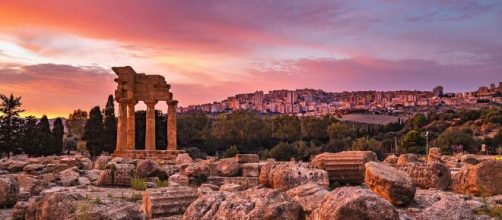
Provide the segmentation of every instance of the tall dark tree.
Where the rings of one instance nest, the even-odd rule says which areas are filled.
[[[54,144],[53,148],[51,148],[55,151],[51,153],[54,154],[59,154],[62,152],[63,146],[64,126],[61,118],[58,117],[53,123],[53,127],[52,132],[53,136]]]
[[[183,147],[198,146],[202,146],[209,142],[210,132],[210,121],[207,115],[203,113],[191,113],[189,114],[185,114],[177,116],[177,138],[178,146]]]
[[[155,113],[155,136],[156,142],[155,140],[156,149],[159,150],[166,150],[167,148],[167,119],[165,114],[158,110],[156,110]]]
[[[100,106],[96,106],[91,109],[89,114],[89,118],[86,122],[85,127],[84,137],[86,141],[86,146],[90,153],[92,157],[99,155],[104,149],[104,133],[103,116],[99,107]]]
[[[12,93],[9,97],[0,94],[0,113],[2,113],[0,117],[0,153],[7,153],[7,156],[9,156],[10,152],[20,147],[20,143],[22,132],[22,127],[23,121],[18,114],[25,110],[20,109],[21,105],[21,97],[14,97]]]
[[[40,120],[38,124],[37,125],[37,134],[38,132],[37,139],[38,143],[35,152],[36,155],[42,155],[46,156],[54,153],[55,152],[54,147],[53,137],[51,132],[49,123],[48,119],[46,115],[44,115]]]
[[[114,106],[114,100],[112,95],[109,95],[104,112],[104,149],[106,152],[113,153],[114,150],[116,145],[117,133],[116,122]]]
[[[77,136],[78,140],[79,139],[84,135],[84,129],[88,114],[87,112],[80,109],[76,109],[78,110],[74,110],[74,112],[70,114],[68,118],[65,122],[68,131],[68,135],[69,137],[73,136]]]
[[[136,111],[135,114],[135,149],[145,149],[145,141],[146,121],[146,111],[142,110],[140,111]]]
[[[299,139],[301,135],[301,124],[300,120],[297,116],[281,115],[282,116],[277,116],[272,119],[272,132],[271,136],[281,141],[291,142]]]
[[[37,152],[38,146],[38,137],[37,122],[38,120],[33,116],[29,116],[25,118],[25,120],[23,130],[23,134],[22,143],[25,154],[26,153],[31,156],[33,155],[37,155],[39,153]]]

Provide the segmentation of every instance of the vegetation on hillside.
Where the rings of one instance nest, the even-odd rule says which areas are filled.
[[[228,157],[239,153],[257,153],[264,158],[271,157],[281,160],[308,160],[311,156],[323,152],[337,152],[345,150],[373,150],[382,160],[387,153],[417,153],[422,154],[426,152],[426,145],[440,147],[443,153],[453,153],[457,150],[454,146],[462,145],[462,150],[475,153],[479,152],[481,145],[485,144],[489,153],[496,153],[498,149],[502,149],[502,107],[493,107],[476,110],[450,110],[419,113],[405,121],[401,120],[386,125],[382,125],[339,121],[335,116],[313,117],[300,117],[289,115],[263,115],[256,112],[239,110],[228,114],[210,115],[200,113],[180,114],[177,118],[178,144],[180,148],[188,149],[194,156],[213,155]],[[116,120],[114,110],[113,96],[109,96],[103,112],[98,105],[89,111],[75,110],[66,121],[67,133],[63,135],[64,127],[61,119],[56,119],[51,131],[47,117],[38,120],[33,117],[21,118],[21,98],[12,95],[9,97],[1,95],[0,106],[0,153],[26,153],[33,156],[59,154],[66,150],[87,150],[93,157],[103,152],[112,153],[115,148],[116,138]],[[156,149],[167,149],[167,117],[161,112],[156,110]],[[145,111],[136,111],[136,149],[144,149],[145,127]]]

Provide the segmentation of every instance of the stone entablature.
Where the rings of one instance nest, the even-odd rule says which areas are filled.
[[[177,151],[176,130],[176,115],[177,101],[173,99],[173,94],[169,91],[170,85],[166,82],[164,77],[160,75],[148,75],[141,73],[137,73],[129,66],[123,67],[113,67],[112,70],[119,76],[115,80],[117,83],[117,88],[115,91],[115,99],[119,105],[118,111],[117,138],[116,149],[114,155],[119,156],[124,156],[145,157],[149,155],[172,155],[170,154],[161,153],[157,154],[152,152],[156,151],[155,146],[155,105],[160,101],[164,101],[168,104],[167,115],[167,123],[168,151]],[[135,149],[135,106],[139,101],[143,101],[147,105],[146,118],[145,151],[150,153],[146,153]]]

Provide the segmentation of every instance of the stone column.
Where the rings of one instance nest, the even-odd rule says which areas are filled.
[[[145,150],[155,150],[155,105],[158,101],[145,101],[146,106],[147,104],[146,119],[146,125],[145,144]]]
[[[125,101],[117,101],[119,104],[118,112],[117,131],[116,151],[121,152],[124,150],[126,144],[127,138],[126,133],[127,127],[127,105]]]
[[[167,102],[168,106],[167,123],[167,130],[168,144],[167,149],[170,150],[176,150],[177,148],[177,138],[176,113],[177,105],[178,101],[174,100],[172,100]]]
[[[126,150],[135,150],[135,105],[139,102],[135,101],[131,101],[127,103],[127,137]]]

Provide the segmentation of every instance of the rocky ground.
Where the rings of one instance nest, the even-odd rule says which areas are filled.
[[[356,152],[324,153],[317,156],[310,163],[290,161],[285,163],[272,160],[260,161],[256,154],[240,154],[233,158],[194,160],[186,154],[180,154],[174,161],[138,160],[100,156],[94,161],[79,155],[34,158],[18,157],[0,160],[0,207],[0,219],[217,219],[501,219],[500,210],[502,206],[502,162],[493,157],[469,155],[443,156],[434,147],[426,158],[408,154],[388,157],[385,161],[379,162],[373,152]]]

